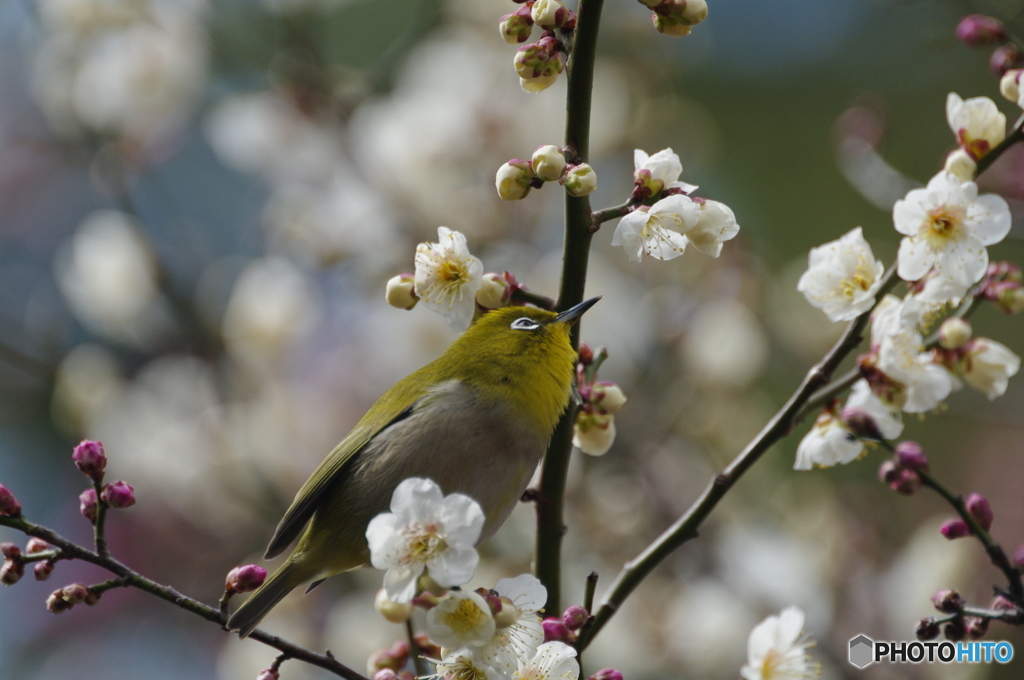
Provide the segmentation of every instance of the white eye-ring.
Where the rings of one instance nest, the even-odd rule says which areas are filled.
[[[516,330],[537,330],[540,326],[538,323],[528,317],[520,317],[511,323],[510,328]]]

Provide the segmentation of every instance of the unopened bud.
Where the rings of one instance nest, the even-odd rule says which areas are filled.
[[[1024,311],[1024,288],[1018,283],[1010,281],[1004,281],[994,285],[996,293],[994,302],[1001,311],[1007,314],[1018,314]]]
[[[656,30],[665,35],[672,37],[683,37],[690,34],[691,30],[691,25],[657,12],[652,13],[652,22]]]
[[[967,637],[974,639],[979,639],[985,636],[988,630],[989,622],[986,618],[972,616],[970,617],[965,617],[964,623]]]
[[[921,481],[917,473],[911,470],[901,468],[895,480],[889,483],[890,488],[896,492],[905,495],[911,495],[919,488]]]
[[[25,552],[30,555],[50,550],[52,547],[49,543],[40,538],[32,537],[26,545]]]
[[[958,148],[948,154],[944,166],[944,170],[953,175],[962,182],[969,182],[973,181],[977,170],[977,164],[974,158],[963,148]]]
[[[499,31],[503,39],[510,44],[517,44],[526,42],[531,35],[534,22],[531,16],[531,5],[524,5],[511,14],[507,14],[501,17],[499,25]]]
[[[880,466],[878,472],[878,476],[881,481],[886,484],[889,485],[898,480],[902,469],[894,460],[885,460]]]
[[[113,483],[106,485],[101,492],[101,498],[108,506],[114,509],[123,509],[133,506],[136,502],[134,494],[134,488],[130,485],[123,481],[117,481]]]
[[[859,438],[877,441],[883,440],[884,438],[874,418],[865,411],[857,408],[844,408],[841,415],[841,420],[851,432]]]
[[[59,589],[50,594],[46,601],[46,609],[51,613],[57,614],[69,610],[72,606],[63,596],[63,590]]]
[[[615,383],[603,381],[596,383],[591,391],[591,402],[596,405],[599,410],[611,415],[618,413],[627,401],[627,398],[619,386]]]
[[[597,178],[596,173],[590,165],[586,163],[582,163],[574,166],[569,166],[565,174],[563,185],[566,191],[570,196],[577,197],[585,196],[593,192],[597,186]]]
[[[587,343],[581,343],[579,347],[578,354],[579,363],[586,366],[592,363],[594,358],[594,351]]]
[[[557,641],[565,643],[569,643],[572,639],[572,635],[561,619],[550,617],[542,620],[542,626],[544,633],[544,642],[548,642]]]
[[[442,658],[441,648],[432,642],[426,633],[418,633],[413,637],[422,657],[433,659],[438,659]]]
[[[88,520],[94,523],[96,519],[98,502],[96,492],[92,487],[82,492],[79,497],[80,503],[80,513]]]
[[[606,414],[581,412],[578,414],[574,427],[573,444],[584,453],[595,456],[602,456],[608,451],[614,442],[616,435],[616,430],[614,422],[614,416]]]
[[[1011,611],[1017,609],[1017,607],[1013,602],[1003,595],[996,595],[989,604],[990,609]]]
[[[21,556],[21,551],[20,547],[13,543],[5,542],[0,544],[0,555],[7,559],[18,560]]]
[[[557,38],[545,36],[535,43],[528,44],[520,47],[514,58],[514,66],[520,78],[520,85],[525,92],[540,92],[555,83],[559,74],[563,71],[565,63],[565,56],[562,51],[562,44]]]
[[[377,612],[387,621],[391,623],[402,624],[407,622],[411,616],[413,611],[413,603],[398,603],[391,600],[387,597],[387,591],[382,587],[375,596],[374,605]]]
[[[938,332],[938,338],[940,346],[945,349],[950,350],[959,349],[968,343],[972,336],[972,329],[970,323],[963,319],[958,317],[952,317],[945,320],[941,325]]]
[[[257,677],[257,680],[279,680],[280,676],[279,670],[273,666],[261,670]]]
[[[476,295],[476,301],[478,305],[487,309],[497,309],[506,305],[511,294],[511,288],[502,274],[492,273],[483,274],[481,286]]]
[[[589,617],[589,613],[584,607],[576,605],[572,605],[565,610],[562,616],[562,622],[567,629],[571,631],[577,631],[585,624]]]
[[[501,608],[496,611],[492,608],[492,612],[496,626],[499,630],[506,628],[516,623],[518,619],[518,611],[509,598],[500,598]]]
[[[100,600],[103,593],[95,591],[92,589],[88,589],[88,592],[83,602],[87,606],[91,607],[96,605]]]
[[[33,570],[34,577],[38,581],[44,581],[49,579],[54,569],[54,563],[47,560],[46,561],[38,562],[34,565]]]
[[[91,478],[97,478],[101,477],[105,468],[107,461],[102,443],[96,441],[84,440],[73,449],[72,458],[79,470],[85,475]]]
[[[24,565],[20,560],[14,559],[9,559],[4,561],[0,569],[0,583],[6,586],[12,585],[18,582],[22,577],[24,573]]]
[[[990,70],[997,76],[1002,77],[1008,70],[1020,67],[1024,61],[1023,56],[1019,47],[1012,43],[1007,43],[993,51],[989,61]]]
[[[947,623],[944,628],[944,631],[946,639],[954,642],[963,641],[966,637],[966,627],[962,618],[959,617]]]
[[[0,515],[4,516],[17,517],[21,515],[21,504],[10,490],[0,483]]]
[[[1000,83],[1000,92],[1004,97],[1012,102],[1017,103],[1020,98],[1020,83],[1021,75],[1024,71],[1020,69],[1010,69],[1003,74]]]
[[[920,445],[916,442],[907,440],[899,443],[895,448],[895,459],[901,467],[911,470],[918,471],[928,471],[929,467],[929,462]]]
[[[436,582],[429,574],[429,572],[425,571],[418,580],[419,589],[424,592],[439,597],[445,595],[449,590]]]
[[[619,670],[612,668],[607,668],[600,670],[588,678],[588,680],[623,680],[623,675]]]
[[[415,291],[415,278],[413,274],[407,273],[403,273],[389,279],[386,285],[386,300],[389,305],[396,308],[406,310],[410,310],[414,308],[418,302],[419,298]]]
[[[499,197],[503,200],[519,200],[525,197],[529,192],[533,175],[530,162],[519,159],[513,159],[502,165],[497,171],[495,184]]]
[[[955,34],[960,41],[971,47],[987,46],[1005,40],[1007,36],[1004,25],[995,18],[979,14],[973,14],[964,17],[956,27]]]
[[[965,504],[967,509],[980,526],[987,531],[991,527],[994,517],[993,512],[989,503],[986,498],[979,494],[975,493],[968,497]]]
[[[916,629],[916,635],[919,640],[925,641],[932,640],[938,637],[941,631],[939,624],[938,625],[932,617],[926,617],[928,618],[921,619]]]
[[[531,13],[531,17],[536,24],[542,28],[549,29],[560,27],[565,20],[567,11],[560,0],[535,0],[532,7]]]
[[[561,149],[554,145],[545,145],[538,148],[532,155],[531,162],[534,174],[541,179],[545,181],[555,181],[561,178],[566,166],[566,159]]]
[[[374,673],[371,680],[398,680],[398,674],[393,668],[382,668]]]
[[[969,536],[971,532],[969,527],[963,520],[957,519],[947,520],[940,528],[940,532],[946,539],[951,540]]]
[[[959,612],[965,606],[965,600],[957,591],[950,589],[945,589],[936,592],[931,599],[934,606],[941,612],[951,614]]]
[[[232,568],[228,573],[225,580],[225,591],[233,593],[240,593],[249,592],[256,589],[262,585],[266,578],[268,572],[264,568],[254,564],[249,564]]]
[[[89,593],[88,589],[84,585],[77,583],[66,586],[61,589],[62,596],[69,604],[74,605],[79,604],[84,602]]]

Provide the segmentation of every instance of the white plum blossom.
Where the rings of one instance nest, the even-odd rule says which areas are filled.
[[[956,281],[940,276],[938,271],[933,269],[922,279],[915,284],[912,297],[919,302],[934,308],[949,304],[957,306],[973,284]]]
[[[518,660],[532,658],[537,649],[544,641],[544,634],[538,612],[543,608],[547,598],[547,590],[537,578],[529,574],[524,574],[517,577],[498,581],[493,591],[501,598],[502,608],[496,616],[497,628],[491,640],[473,653],[474,657],[481,662],[498,670],[507,677],[518,669]]]
[[[448,680],[506,680],[506,677],[492,667],[486,665],[474,658],[472,650],[464,648],[448,653],[436,666],[437,678],[444,678]]]
[[[613,415],[605,413],[588,413],[581,410],[574,424],[572,443],[582,452],[594,456],[601,456],[609,451],[616,437],[616,429]]]
[[[826,410],[817,419],[811,429],[798,444],[794,470],[810,470],[816,467],[831,467],[835,465],[848,463],[860,457],[864,450],[864,443],[852,433],[835,413]]]
[[[648,191],[644,196],[653,196],[666,189],[673,188],[681,189],[685,194],[697,190],[697,186],[678,181],[683,169],[679,156],[673,152],[671,148],[666,148],[650,156],[644,151],[640,149],[634,149],[634,180],[638,187],[645,187]]]
[[[446,649],[475,648],[488,643],[493,638],[495,631],[495,621],[488,604],[477,592],[457,591],[449,591],[427,614],[427,633],[432,641]]]
[[[576,650],[565,643],[555,641],[541,644],[532,658],[519,660],[517,669],[512,675],[512,680],[577,680],[579,676],[579,665],[576,659]]]
[[[461,333],[469,327],[476,309],[475,297],[482,284],[483,264],[469,252],[465,237],[462,233],[443,227],[438,227],[438,243],[422,243],[417,247],[415,259],[415,291],[425,307],[441,314],[451,329]]]
[[[965,346],[965,353],[958,363],[958,367],[964,380],[968,385],[984,394],[991,400],[1004,394],[1007,388],[1009,379],[1019,371],[1021,358],[1004,345],[988,338],[976,338]]]
[[[864,238],[861,227],[857,227],[838,239],[810,250],[808,270],[801,276],[797,288],[813,306],[823,310],[831,322],[848,321],[871,309],[874,304],[877,291],[881,285],[884,266],[874,258],[870,245]]]
[[[912,297],[902,301],[892,295],[886,295],[875,308],[872,320],[871,343],[875,358],[875,367],[891,380],[901,385],[903,389],[901,409],[906,412],[919,413],[933,409],[955,389],[960,387],[959,381],[943,366],[934,361],[931,354],[924,351],[923,338],[918,328],[922,316],[928,308]]]
[[[976,282],[984,275],[988,262],[987,246],[1000,242],[1010,230],[1011,219],[1007,203],[1002,197],[991,194],[978,197],[976,183],[962,182],[944,170],[930,180],[926,188],[913,190],[895,204],[893,214],[895,229],[906,236],[901,242],[898,255],[898,274],[904,280],[915,281],[925,277],[935,267],[941,277],[966,285]]]
[[[700,207],[697,224],[685,234],[690,244],[702,252],[716,258],[720,255],[724,242],[733,239],[738,233],[740,228],[733,212],[727,205],[716,201],[701,198],[697,198],[693,201]]]
[[[682,255],[689,241],[684,234],[696,226],[700,217],[700,210],[697,204],[687,196],[675,194],[664,198],[649,207],[641,206],[621,219],[614,232],[611,244],[623,246],[631,262],[639,262],[644,252],[656,259],[667,261]]]
[[[792,606],[785,609],[777,616],[770,616],[752,630],[748,642],[748,663],[739,671],[744,680],[794,680],[818,677],[821,671],[820,665],[813,661],[806,650],[815,643],[803,630],[805,615],[799,608]]]
[[[481,507],[468,496],[456,493],[444,497],[439,486],[430,479],[408,478],[398,485],[392,496],[389,513],[382,513],[371,520],[366,531],[372,564],[376,569],[385,570],[384,584],[389,600],[400,603],[408,602],[416,595],[418,579],[425,569],[434,581],[443,587],[460,586],[471,579],[480,558],[474,547],[479,540],[485,517]]]
[[[956,136],[958,144],[977,161],[1005,139],[1006,127],[1006,116],[999,111],[995,103],[987,97],[976,97],[964,100],[958,94],[950,92],[947,98],[947,120],[951,129]]]
[[[862,379],[855,382],[842,412],[842,417],[848,420],[855,414],[860,414],[868,417],[874,424],[883,439],[890,440],[897,438],[902,432],[904,427],[899,409],[883,401],[874,393],[866,380]]]
[[[964,148],[958,148],[947,155],[944,170],[953,175],[961,182],[966,182],[973,181],[977,170],[977,164],[974,158]]]

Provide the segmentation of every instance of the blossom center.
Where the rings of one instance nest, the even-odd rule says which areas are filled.
[[[456,663],[447,667],[443,676],[445,680],[486,680],[487,674],[484,670],[474,666],[470,660],[464,657],[460,657]]]
[[[467,598],[460,601],[456,609],[445,617],[445,622],[455,633],[464,634],[477,629],[486,624],[488,616],[475,602]]]
[[[858,291],[865,292],[871,288],[873,281],[873,277],[865,276],[862,272],[862,268],[858,268],[858,270],[850,277],[843,279],[840,285],[840,289],[842,296],[851,301],[857,295]]]
[[[928,211],[926,220],[922,226],[925,238],[932,240],[957,240],[963,231],[963,224],[966,219],[966,207],[957,205],[943,205]]]
[[[417,523],[408,526],[404,530],[407,547],[406,556],[403,561],[408,562],[426,562],[434,556],[447,548],[446,542],[440,531],[440,527],[434,524],[424,526]]]

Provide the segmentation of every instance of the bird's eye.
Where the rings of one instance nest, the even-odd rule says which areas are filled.
[[[516,330],[537,330],[540,326],[538,323],[528,317],[521,317],[512,322],[509,328]]]

